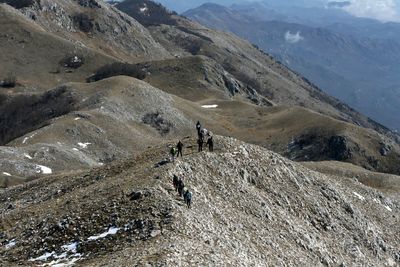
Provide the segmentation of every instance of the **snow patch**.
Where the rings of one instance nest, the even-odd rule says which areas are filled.
[[[380,201],[378,199],[374,198],[373,201],[378,204],[380,204]]]
[[[79,149],[75,148],[72,149],[75,151],[79,151]]]
[[[52,169],[48,167],[41,165],[37,165],[36,167],[36,171],[37,173],[48,174],[52,174]]]
[[[385,205],[384,207],[390,212],[392,212],[392,209],[388,206]]]
[[[63,245],[62,248],[63,250],[69,252],[76,253],[77,249],[78,242],[74,242],[66,245]]]
[[[82,148],[85,149],[83,148],[88,148],[86,147],[92,143],[80,143],[79,141],[78,145]]]
[[[352,193],[361,200],[366,200],[364,199],[366,198],[361,195],[355,192]]]
[[[48,252],[47,252],[41,256],[40,256],[36,258],[31,259],[28,261],[46,261],[56,253],[54,251],[50,253]]]
[[[9,176],[13,176],[11,174],[7,172],[3,172],[3,175]]]
[[[16,242],[14,238],[13,240],[9,241],[10,242],[5,245],[5,249],[8,250],[12,248],[16,245]]]
[[[112,227],[108,229],[109,230],[99,235],[94,236],[90,236],[88,239],[88,241],[92,241],[97,240],[103,238],[104,238],[109,235],[113,235],[117,233],[120,229],[121,228]]]
[[[63,251],[61,254],[57,254],[54,251],[50,253],[48,252],[36,258],[31,259],[28,261],[48,261],[49,257],[50,258],[56,259],[48,263],[43,264],[42,266],[62,267],[73,266],[76,262],[82,258],[82,254],[78,253],[76,253],[77,249],[78,242],[75,242],[68,244],[61,247]],[[70,256],[67,255],[70,254]]]
[[[35,133],[29,136],[24,138],[22,142],[22,144],[24,144],[30,139],[32,138],[37,134]]]
[[[144,13],[148,11],[148,8],[146,4],[144,4],[144,6],[140,8],[139,9],[140,13]]]
[[[26,158],[31,159],[33,158],[28,154],[24,154],[25,159]]]
[[[81,259],[80,254],[77,254],[73,256],[75,257],[68,258],[66,262],[62,262],[59,260],[50,262],[49,265],[49,266],[54,267],[67,267],[74,266],[77,261]]]
[[[74,120],[76,121],[82,119],[80,117],[76,117]]]
[[[216,108],[219,106],[215,104],[211,105],[203,105],[200,107],[208,109],[212,108]]]

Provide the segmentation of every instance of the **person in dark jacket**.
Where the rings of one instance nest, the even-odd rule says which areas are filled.
[[[178,142],[176,147],[177,147],[178,152],[177,155],[178,158],[180,154],[182,158],[183,157],[182,150],[183,150],[183,146],[184,146],[182,142],[181,141],[180,139],[179,142]]]
[[[178,185],[179,179],[174,173],[173,178],[173,184],[175,191],[178,191]]]
[[[198,121],[196,124],[196,128],[198,135],[199,136],[200,136],[201,126],[200,122]]]
[[[200,137],[197,141],[198,145],[198,152],[201,152],[203,149],[204,140],[201,138]]]
[[[187,206],[187,208],[191,208],[192,196],[192,192],[187,189],[184,194],[184,200]]]
[[[211,135],[208,139],[206,144],[208,145],[210,153],[211,152],[213,152],[213,144],[214,146],[213,138]]]
[[[178,184],[178,193],[181,198],[183,195],[183,190],[185,186],[183,180],[181,179],[179,179]]]

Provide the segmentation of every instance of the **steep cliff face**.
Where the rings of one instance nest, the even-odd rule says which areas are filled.
[[[308,169],[260,147],[240,142],[234,139],[215,136],[215,153],[197,153],[191,147],[196,140],[185,140],[184,158],[177,159],[174,163],[158,164],[164,157],[162,146],[152,148],[135,158],[85,172],[52,177],[1,193],[2,224],[0,230],[2,264],[48,264],[74,262],[88,266],[109,265],[166,265],[185,266],[189,265],[228,264],[235,266],[252,265],[311,265],[316,266],[363,265],[395,266],[400,263],[399,217],[400,205],[379,192],[348,178],[335,179]],[[172,186],[172,178],[174,174],[184,178],[185,186],[193,192],[192,209],[187,208]]]

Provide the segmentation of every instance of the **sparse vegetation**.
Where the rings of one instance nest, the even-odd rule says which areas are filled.
[[[157,130],[161,135],[165,135],[169,133],[173,125],[169,122],[164,119],[159,112],[155,112],[157,113],[149,113],[144,116],[142,120],[143,122],[144,123],[149,125]]]
[[[17,9],[19,9],[32,6],[33,5],[36,3],[39,3],[40,5],[40,0],[0,0],[0,3],[5,3]]]
[[[12,74],[9,74],[7,77],[2,80],[0,80],[0,87],[7,88],[12,88],[16,86],[17,82],[16,76]]]
[[[94,26],[93,21],[93,20],[88,14],[84,13],[78,13],[73,16],[73,20],[75,27],[82,31],[86,33],[91,32]]]
[[[123,63],[115,62],[117,63],[108,64],[98,69],[94,75],[88,78],[88,82],[98,81],[104,79],[115,76],[122,75],[133,77],[142,80],[146,78],[146,73],[139,65]]]
[[[101,8],[101,7],[97,2],[96,0],[77,0],[78,4],[84,7],[95,8]]]
[[[0,145],[5,145],[10,141],[26,133],[44,126],[49,119],[65,114],[72,111],[75,101],[70,92],[63,86],[40,95],[19,95],[3,100],[7,97],[3,95],[0,99],[1,104],[0,109]]]
[[[84,64],[85,61],[83,55],[73,54],[72,55],[68,55],[63,58],[60,62],[60,66],[61,64],[63,67],[76,69],[80,67]]]
[[[177,14],[168,10],[160,4],[152,1],[144,0],[138,1],[124,1],[118,4],[116,7],[134,18],[140,23],[145,26],[150,26],[163,24],[170,25],[177,25],[176,20],[171,17]]]

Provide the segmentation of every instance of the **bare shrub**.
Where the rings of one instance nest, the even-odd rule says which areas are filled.
[[[93,20],[90,16],[84,13],[78,13],[80,14],[75,14],[73,17],[73,22],[76,28],[77,28],[82,31],[87,33],[92,31],[93,27],[94,27]]]
[[[11,74],[10,74],[2,80],[0,82],[0,86],[4,88],[12,88],[16,86],[17,84],[17,80],[15,75]]]
[[[73,54],[69,55],[67,55],[60,61],[60,65],[67,68],[71,68],[76,69],[80,67],[84,64],[85,61],[83,55]]]
[[[142,119],[143,123],[147,124],[156,129],[161,135],[165,135],[169,133],[172,127],[173,126],[171,122],[167,121],[163,118],[159,112],[155,112],[157,113],[147,113]]]
[[[40,5],[40,0],[0,0],[0,3],[5,3],[17,9],[19,9],[32,6],[33,5],[36,3],[39,3]]]
[[[65,87],[61,87],[42,94],[22,94],[9,97],[11,96],[0,95],[0,145],[4,145],[12,140],[29,132],[44,126],[48,120],[65,114],[73,110],[76,102],[71,92]]]

